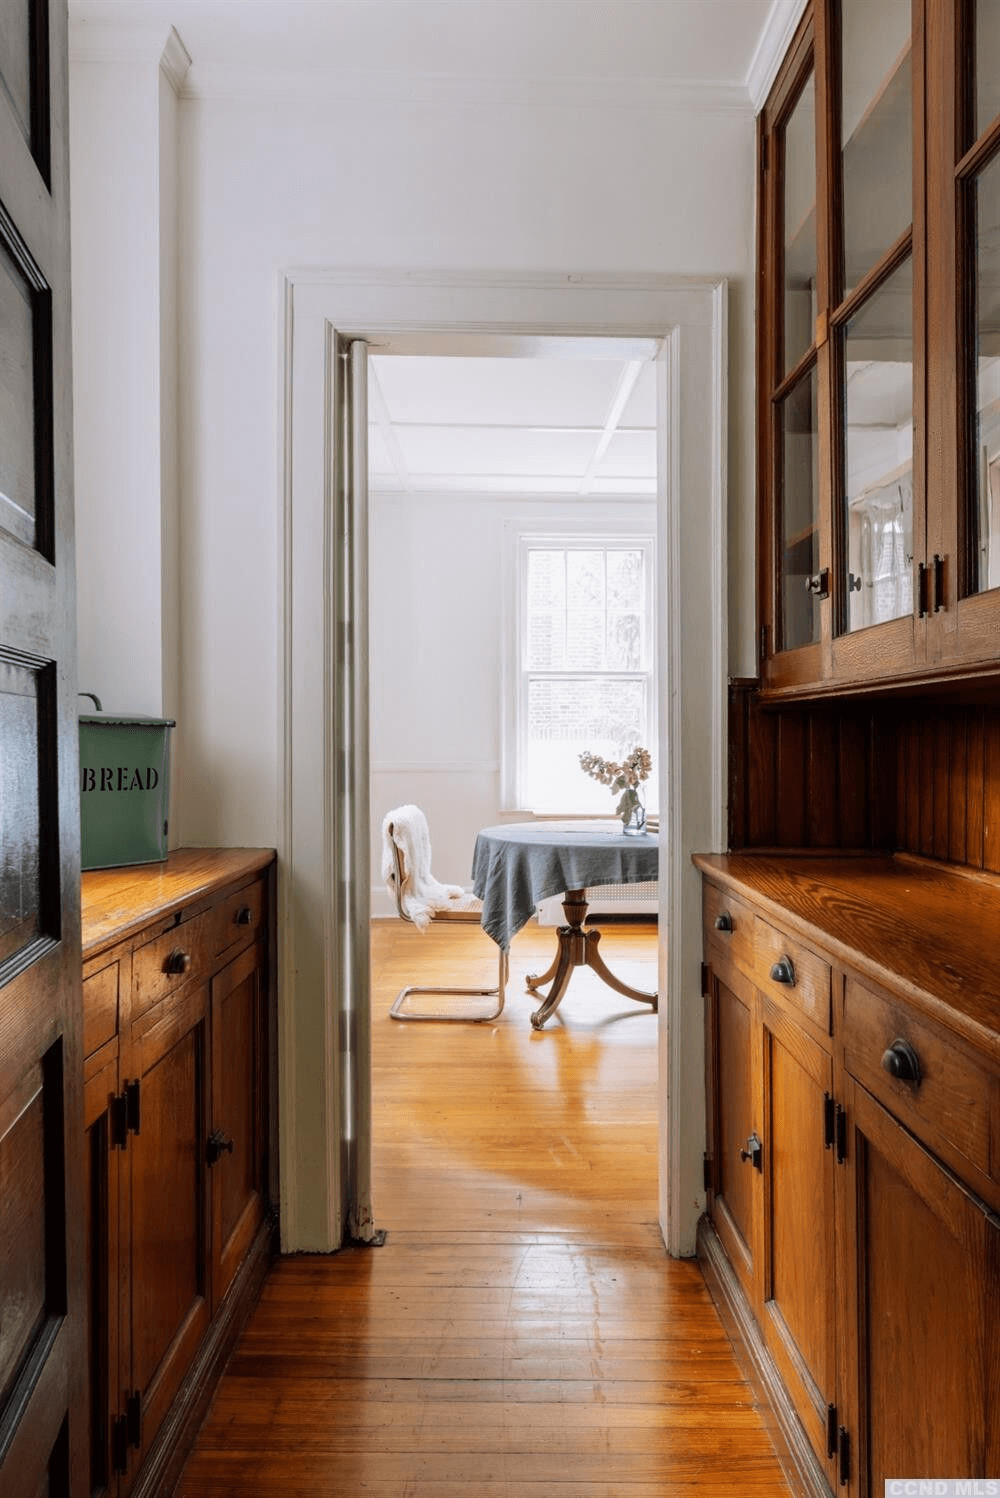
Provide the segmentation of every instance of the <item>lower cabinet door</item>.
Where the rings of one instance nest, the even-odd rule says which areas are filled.
[[[126,1402],[133,1474],[175,1396],[209,1320],[208,1227],[206,1146],[208,1109],[208,987],[201,985],[174,997],[133,1026],[129,1059],[123,1068],[126,1096],[130,1083],[139,1082],[138,1114],[130,1117],[129,1164],[129,1306],[122,1323],[129,1328],[131,1360]]]
[[[832,1057],[766,1000],[762,998],[763,1176],[762,1332],[821,1466],[831,1475],[836,1433],[836,1389],[835,1206]]]
[[[86,1063],[84,1089],[84,1228],[87,1287],[87,1418],[89,1461],[87,1492],[93,1497],[116,1492],[120,1473],[127,1465],[127,1451],[115,1426],[120,1416],[118,1366],[119,1208],[119,1170],[123,1152],[112,1139],[111,1122],[112,1099],[118,1094],[118,1040]]]
[[[213,1306],[220,1304],[264,1217],[263,1007],[264,952],[259,943],[248,950],[213,978],[211,985],[212,1062],[212,1112],[207,1153],[211,1189]]]
[[[761,1159],[754,1146],[760,1135],[756,1053],[757,1040],[754,1016],[755,991],[738,975],[731,974],[729,983],[713,972],[707,1011],[709,1074],[712,1175],[711,1218],[730,1263],[753,1306],[757,1304],[755,1273],[760,1221]]]
[[[847,1215],[854,1242],[855,1277],[848,1285],[850,1318],[856,1329],[850,1484],[855,1494],[881,1498],[887,1478],[987,1478],[1000,1473],[1000,1414],[996,1393],[1000,1379],[1000,1224],[992,1213],[882,1109],[861,1086],[850,1082],[846,1092],[849,1161]]]

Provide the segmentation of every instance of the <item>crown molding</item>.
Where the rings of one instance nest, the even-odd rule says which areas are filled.
[[[161,53],[160,67],[176,94],[180,97],[186,79],[192,64],[192,59],[175,27],[171,26]]]
[[[165,33],[163,29],[89,21],[71,16],[69,26],[71,63],[109,63],[141,65],[161,68],[177,94],[183,90],[192,60],[178,32],[172,25]]]
[[[759,113],[765,103],[778,70],[809,0],[773,0],[747,73],[746,88],[755,115]]]
[[[745,84],[732,81],[642,78],[636,79],[496,78],[455,75],[425,75],[379,74],[317,69],[276,70],[223,64],[193,65],[180,95],[186,99],[225,99],[263,103],[307,102],[315,106],[355,103],[369,105],[436,104],[454,107],[516,107],[642,110],[736,112],[750,115],[753,107]]]

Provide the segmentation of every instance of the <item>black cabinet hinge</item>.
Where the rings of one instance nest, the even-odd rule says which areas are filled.
[[[840,1426],[838,1436],[838,1477],[840,1486],[847,1486],[850,1480],[850,1436],[845,1427]]]
[[[838,1436],[837,1405],[830,1403],[827,1407],[827,1456],[832,1459],[837,1455],[838,1443]]]
[[[768,650],[768,626],[763,623],[760,630],[760,657],[762,661],[767,658]]]
[[[828,1093],[824,1093],[824,1147],[829,1150],[833,1147],[835,1140],[835,1113],[836,1107],[833,1097]]]
[[[933,555],[933,573],[934,593],[933,612],[937,613],[945,608],[945,583],[944,574],[945,558],[938,554]]]
[[[111,1097],[109,1106],[110,1124],[110,1141],[113,1148],[125,1149],[127,1141],[127,1107],[125,1093]]]
[[[840,1103],[836,1104],[835,1121],[836,1147],[836,1159],[838,1164],[845,1164],[847,1157],[847,1112]]]
[[[128,1443],[131,1447],[137,1450],[142,1447],[142,1396],[140,1391],[136,1390],[129,1394],[126,1405],[126,1420]]]
[[[138,1136],[140,1132],[140,1082],[136,1080],[125,1084],[124,1091],[128,1131]]]
[[[124,1149],[127,1143],[127,1135],[131,1133],[138,1135],[140,1131],[140,1081],[126,1083],[121,1093],[111,1098],[109,1107],[110,1115],[110,1134],[112,1147]]]
[[[709,995],[709,984],[710,978],[708,965],[702,961],[700,969],[701,979],[701,993],[703,997]]]
[[[703,1156],[703,1186],[706,1191],[712,1190],[713,1186],[712,1160],[707,1151]]]
[[[113,1473],[122,1475],[127,1472],[128,1462],[127,1454],[128,1440],[127,1420],[124,1415],[112,1420],[111,1429],[111,1468]]]
[[[761,136],[761,169],[765,174],[769,169],[769,137],[766,133]]]

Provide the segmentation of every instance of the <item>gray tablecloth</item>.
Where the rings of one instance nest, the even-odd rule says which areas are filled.
[[[626,836],[617,821],[508,824],[485,829],[477,835],[472,868],[474,893],[483,901],[481,924],[484,930],[504,949],[533,914],[539,901],[568,890],[603,884],[651,882],[658,878],[658,841],[654,835]]]

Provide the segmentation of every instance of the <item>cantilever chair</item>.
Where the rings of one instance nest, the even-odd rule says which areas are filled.
[[[390,1017],[397,1020],[481,1023],[497,1019],[503,1011],[509,967],[509,954],[501,948],[498,961],[498,982],[495,988],[465,988],[409,985],[400,991],[390,1009]],[[405,1012],[404,1007],[411,995],[429,995],[491,998],[499,1001],[485,1014],[456,1013],[443,1011]],[[393,824],[389,822],[388,827],[393,859],[393,874],[392,883],[398,915],[410,924],[415,924],[403,906],[402,895],[406,872],[402,850],[395,841]],[[435,911],[434,922],[479,922],[478,912],[470,910]]]

